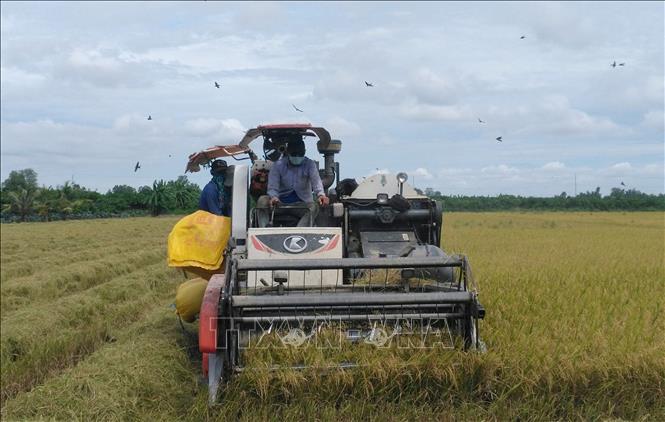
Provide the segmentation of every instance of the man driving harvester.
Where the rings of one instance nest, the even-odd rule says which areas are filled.
[[[290,135],[285,153],[272,167],[269,174],[267,194],[260,197],[257,202],[257,219],[260,227],[266,227],[270,220],[270,208],[282,204],[295,207],[284,209],[280,212],[290,214],[300,218],[297,227],[308,227],[312,225],[319,211],[319,205],[324,206],[328,205],[329,200],[324,192],[322,183],[316,163],[312,160],[305,156],[306,149],[301,135]],[[317,201],[313,201],[312,192],[317,196]],[[298,206],[303,208],[294,208]]]

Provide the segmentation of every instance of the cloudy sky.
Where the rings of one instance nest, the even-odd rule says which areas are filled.
[[[58,185],[67,180],[104,192],[116,184],[145,185],[156,179],[173,179],[183,173],[188,154],[215,144],[237,143],[247,129],[266,122],[308,122],[328,128],[344,145],[339,157],[344,177],[363,177],[378,171],[407,171],[418,188],[430,187],[447,194],[495,194],[550,195],[573,191],[576,174],[578,192],[600,187],[603,194],[621,183],[651,193],[664,192],[664,3],[540,3],[347,3],[227,3],[193,0],[188,2],[111,2],[105,3],[1,2],[1,176],[3,181],[12,169],[34,168],[41,184]],[[201,172],[188,177],[203,185],[209,176]],[[132,172],[137,159],[143,168]]]

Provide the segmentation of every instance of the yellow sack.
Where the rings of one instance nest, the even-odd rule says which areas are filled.
[[[182,218],[174,227],[168,237],[168,266],[173,267],[197,267],[209,270],[217,270],[222,266],[223,254],[231,233],[231,218],[216,215],[200,210]]]
[[[176,312],[180,317],[183,320],[187,322],[193,322],[199,313],[208,281],[201,278],[195,278],[187,281],[178,286],[175,300]]]

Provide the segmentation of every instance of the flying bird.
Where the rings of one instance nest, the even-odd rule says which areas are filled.
[[[215,87],[219,89],[220,88],[220,84],[219,83],[215,81],[214,83]]]
[[[500,136],[495,139],[499,142],[502,142],[502,136]]]
[[[478,117],[478,121],[479,123],[483,123],[483,124],[487,122],[484,121],[479,118]]]
[[[152,120],[152,118],[150,114],[147,119],[148,120]]]
[[[621,185],[625,187],[626,186],[623,181],[621,181]]]
[[[617,64],[615,60],[610,66],[614,68],[618,65]]]
[[[374,87],[374,85],[372,83],[365,81],[366,87]]]
[[[139,163],[137,160],[137,163],[136,163],[134,171],[136,172],[137,170],[141,168]]]
[[[619,63],[618,66],[625,66],[625,63]]]
[[[521,39],[525,39],[526,37],[527,36],[523,35],[519,38]]]
[[[303,112],[304,111],[298,108],[293,104],[292,103],[293,108],[297,111],[299,112]]]

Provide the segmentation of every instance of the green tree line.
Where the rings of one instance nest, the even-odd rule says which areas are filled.
[[[137,189],[127,185],[117,185],[105,193],[87,189],[75,183],[66,182],[56,187],[38,186],[37,173],[30,168],[11,172],[1,186],[0,196],[1,200],[1,217],[3,222],[31,221],[45,221],[74,219],[120,217],[146,215],[156,216],[165,213],[189,213],[197,208],[200,189],[198,185],[189,181],[185,175],[170,181],[157,180],[150,186],[142,186]]]
[[[444,210],[449,211],[508,211],[512,210],[593,211],[634,211],[665,210],[665,194],[656,195],[643,193],[635,189],[612,188],[609,195],[601,195],[599,186],[593,191],[589,191],[570,196],[565,192],[553,197],[527,197],[511,195],[485,196],[447,196],[438,191],[428,188],[422,193],[435,200],[442,202]]]
[[[36,172],[30,168],[11,172],[0,188],[2,222],[65,220],[72,219],[120,217],[148,215],[192,213],[197,208],[200,189],[198,185],[189,181],[185,175],[171,181],[157,180],[150,186],[142,186],[137,189],[127,185],[117,185],[105,193],[100,193],[70,182],[54,187],[39,186]],[[528,197],[509,195],[487,196],[449,196],[429,188],[418,192],[443,203],[444,211],[495,211],[528,210],[612,211],[665,210],[665,194],[656,195],[643,193],[635,189],[612,188],[610,195],[602,196],[599,188],[570,197],[565,192],[553,197]]]

